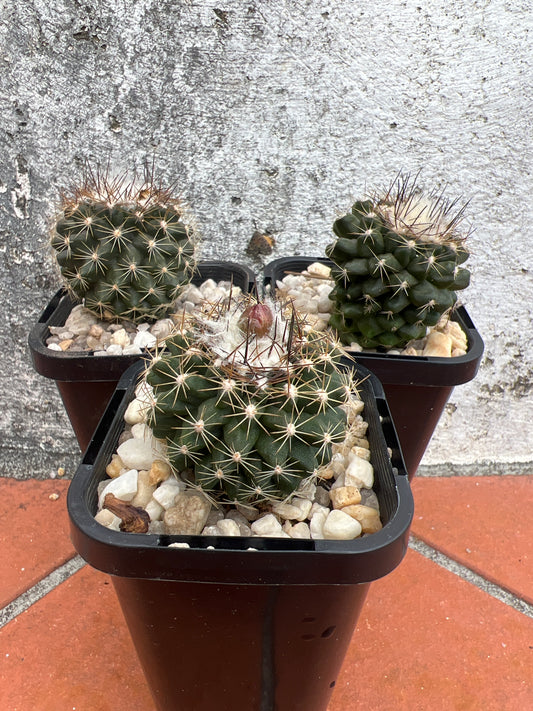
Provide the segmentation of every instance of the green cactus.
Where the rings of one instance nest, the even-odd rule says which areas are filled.
[[[135,181],[127,183],[124,176],[113,180],[104,175],[90,173],[83,185],[62,196],[59,215],[53,227],[51,242],[64,280],[70,293],[101,318],[109,320],[122,318],[134,321],[152,321],[164,316],[184,284],[189,282],[195,267],[195,232],[191,225],[184,222],[184,208],[170,191],[156,186],[152,176],[147,175],[142,187],[135,187]]]
[[[330,460],[332,444],[342,442],[347,432],[347,413],[353,390],[350,376],[338,367],[343,350],[327,335],[304,331],[296,315],[285,318],[280,305],[258,303],[247,296],[236,305],[215,308],[208,316],[196,314],[181,332],[170,337],[146,369],[145,380],[153,389],[154,401],[147,420],[156,437],[166,441],[169,461],[176,472],[190,471],[189,481],[215,499],[244,503],[285,499]]]
[[[386,192],[374,195],[371,199],[355,202],[350,212],[335,221],[333,229],[338,239],[326,248],[326,254],[335,264],[332,274],[336,284],[329,297],[336,303],[329,323],[344,344],[356,341],[364,348],[384,348],[404,347],[410,340],[425,337],[428,327],[434,326],[444,313],[452,309],[457,299],[456,291],[467,288],[470,277],[469,271],[461,266],[469,256],[465,246],[466,235],[459,233],[459,225],[463,218],[464,208],[457,209],[457,203],[445,200],[442,193],[421,194],[411,177],[399,175]]]

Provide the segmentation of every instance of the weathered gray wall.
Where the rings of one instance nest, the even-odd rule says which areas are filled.
[[[532,278],[531,205],[532,18],[529,0],[386,1],[204,0],[84,0],[16,0],[0,0],[0,229],[2,254],[0,286],[2,299],[1,344],[4,354],[0,391],[2,472],[12,476],[44,475],[61,464],[71,471],[77,450],[53,384],[32,372],[25,342],[30,326],[59,283],[46,247],[47,224],[59,189],[78,177],[85,159],[108,161],[119,169],[138,166],[153,158],[165,179],[178,179],[204,230],[203,256],[240,259],[255,227],[273,232],[278,242],[274,257],[296,253],[320,255],[329,240],[332,219],[368,187],[386,185],[399,169],[422,172],[421,182],[429,187],[449,185],[449,195],[470,197],[469,215],[477,230],[471,239],[473,282],[464,299],[486,343],[487,355],[477,380],[456,389],[425,459],[431,471],[450,471],[448,463],[469,465],[471,471],[516,471],[532,460],[533,432],[531,326]]]

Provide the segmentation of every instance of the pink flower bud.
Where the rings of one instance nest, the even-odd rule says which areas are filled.
[[[273,322],[273,315],[271,309],[265,304],[260,303],[247,306],[244,311],[239,323],[240,328],[246,333],[253,334],[259,337],[265,336],[269,332]]]

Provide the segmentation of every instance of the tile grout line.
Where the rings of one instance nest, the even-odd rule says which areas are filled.
[[[486,579],[480,575],[430,546],[419,539],[411,535],[409,544],[409,548],[417,552],[438,565],[468,582],[485,592],[494,598],[528,617],[533,618],[533,606],[518,597],[513,593],[498,585]]]
[[[409,548],[475,586],[508,606],[533,619],[533,606],[509,591],[489,581],[465,566],[452,559],[412,535],[410,535]],[[35,585],[0,610],[0,629],[34,604],[82,568],[87,563],[77,554],[64,564],[53,571]]]
[[[518,477],[528,477],[532,476],[533,468],[532,462],[528,461],[526,462],[511,463],[469,464],[454,465],[447,463],[428,465],[421,464],[416,473],[416,478],[477,478],[481,479],[491,477],[499,477],[503,478]]]
[[[85,565],[85,561],[78,554],[57,568],[30,588],[0,610],[0,629],[10,622],[78,571]]]

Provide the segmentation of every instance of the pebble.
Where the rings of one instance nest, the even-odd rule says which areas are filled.
[[[120,328],[114,332],[111,338],[111,343],[119,346],[124,349],[126,346],[130,345],[130,338],[128,334],[124,328]]]
[[[316,489],[314,499],[317,505],[328,506],[330,502],[329,491],[321,486],[317,486]]]
[[[202,535],[210,536],[214,536],[219,535],[217,527],[214,523],[213,525],[206,525],[202,531]]]
[[[119,477],[118,476],[125,471],[125,467],[123,462],[118,454],[113,454],[111,462],[107,465],[106,470],[106,474],[111,478]]]
[[[360,523],[363,533],[374,533],[381,530],[382,526],[379,514],[374,508],[359,504],[355,504],[343,508],[342,511]]]
[[[351,540],[360,536],[362,532],[362,527],[360,523],[345,512],[338,510],[334,510],[329,513],[323,525],[323,535],[325,539],[347,540]]]
[[[95,516],[95,520],[102,525],[112,530],[120,531],[120,527],[121,519],[117,516],[107,509],[101,509]]]
[[[145,508],[151,500],[156,488],[156,486],[150,483],[150,476],[149,471],[143,470],[138,472],[138,483],[136,495],[134,497],[131,502],[135,507]]]
[[[212,508],[208,516],[206,523],[206,527],[215,527],[218,522],[224,518],[224,512],[221,510],[216,508]]]
[[[175,478],[168,478],[167,480],[163,481],[161,485],[157,487],[153,494],[153,498],[162,508],[167,509],[173,505],[177,496],[185,490],[185,483]]]
[[[126,409],[124,417],[126,423],[132,425],[143,422],[145,417],[146,407],[144,403],[136,397],[129,404]]]
[[[283,531],[280,521],[274,515],[270,513],[258,519],[251,524],[251,528],[252,532],[259,536],[266,537],[278,537],[286,536]]]
[[[308,499],[304,499],[295,497],[291,501],[291,503],[274,503],[272,506],[272,511],[280,517],[284,519],[302,521],[307,518],[312,506],[312,501]]]
[[[380,508],[379,503],[377,496],[372,489],[360,488],[361,498],[361,504],[371,507],[375,509],[379,512]]]
[[[150,328],[150,333],[157,341],[166,338],[170,334],[174,327],[174,321],[170,318],[166,318],[158,321]]]
[[[151,437],[146,439],[132,438],[124,442],[118,447],[117,452],[124,464],[126,468],[145,469],[149,470],[155,458],[157,458],[157,454],[161,454],[162,444]]]
[[[145,422],[140,422],[134,424],[131,429],[131,434],[133,438],[140,439],[145,439],[152,436],[151,430]]]
[[[326,521],[329,514],[329,509],[327,512],[317,511],[313,514],[309,524],[311,537],[313,539],[324,539],[324,526]]]
[[[240,531],[240,535],[245,536],[252,536],[252,531],[251,526],[247,519],[237,510],[230,510],[226,515],[226,519],[230,519],[236,522],[238,526]]]
[[[146,331],[140,331],[135,335],[133,343],[136,347],[140,349],[145,348],[152,348],[156,346],[157,340],[156,336],[150,332]]]
[[[239,526],[237,522],[231,519],[226,518],[219,521],[216,525],[217,533],[216,535],[231,536],[238,536],[242,535]]]
[[[361,500],[361,495],[359,489],[355,486],[342,486],[331,490],[330,495],[332,504],[334,509],[340,509],[355,504],[359,504]]]
[[[145,510],[149,515],[152,522],[159,521],[165,510],[163,506],[153,497],[147,505],[146,504]]]
[[[99,494],[99,508],[102,508],[105,497],[109,492],[118,498],[124,501],[130,502],[136,496],[138,485],[138,471],[135,469],[130,469],[120,476],[107,481],[105,486],[101,490]]]
[[[157,485],[166,480],[170,477],[171,473],[171,469],[169,464],[163,460],[155,459],[149,471],[149,476],[150,484]]]
[[[374,472],[373,467],[370,462],[351,452],[348,456],[348,461],[345,473],[345,484],[352,487],[372,489],[374,481]]]
[[[91,327],[96,324],[98,320],[96,316],[90,312],[88,312],[81,304],[74,307],[71,311],[65,323],[65,329],[71,332],[75,335],[87,335]]]
[[[118,355],[122,355],[123,353],[123,349],[121,345],[119,344],[115,344],[111,343],[107,349],[105,349],[104,354],[112,356]]]
[[[170,535],[196,535],[200,534],[205,525],[211,506],[210,502],[202,495],[192,491],[184,491],[175,498],[174,505],[166,510],[163,519],[166,533]]]
[[[312,519],[315,513],[319,512],[324,514],[326,517],[329,513],[330,509],[329,493],[328,496],[328,505],[322,505],[317,502],[314,502],[309,513],[309,519]]]
[[[122,351],[122,355],[139,355],[142,353],[142,349],[137,345],[135,344],[131,344],[124,347],[123,347]]]
[[[307,539],[311,539],[311,534],[310,529],[308,524],[302,521],[291,526],[287,532],[291,538]]]

